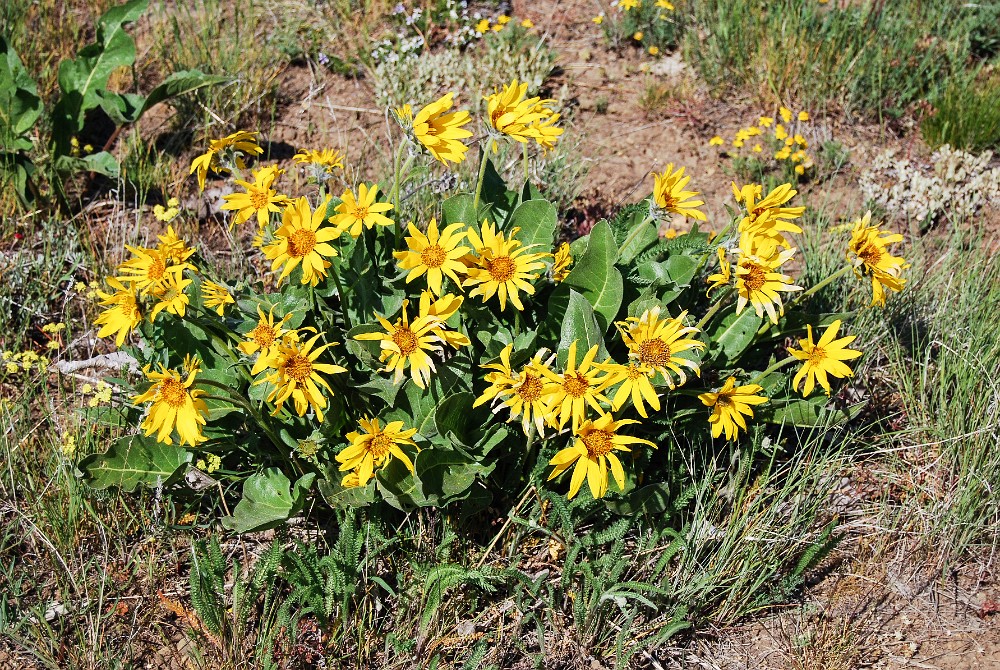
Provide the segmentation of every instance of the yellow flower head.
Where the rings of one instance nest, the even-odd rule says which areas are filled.
[[[717,254],[719,262],[719,272],[710,275],[706,280],[710,285],[705,294],[710,295],[712,291],[729,284],[731,280],[731,264],[728,262],[726,249],[722,246],[717,248]]]
[[[150,314],[150,322],[154,321],[158,313],[165,310],[180,317],[184,317],[189,300],[185,292],[186,287],[191,284],[193,280],[183,278],[172,273],[166,277],[163,283],[153,290],[152,294],[157,300]]]
[[[361,418],[359,424],[362,432],[356,431],[346,434],[350,444],[335,457],[340,464],[340,471],[351,471],[345,477],[344,486],[365,486],[373,476],[375,470],[383,467],[394,457],[400,460],[413,473],[414,467],[408,455],[401,449],[401,445],[407,445],[416,449],[416,445],[412,438],[416,433],[416,428],[403,429],[403,421],[388,422],[382,429],[378,418]]]
[[[801,122],[805,122],[809,120],[809,115],[807,111],[800,111],[797,116],[798,120]]]
[[[885,287],[895,292],[901,292],[905,286],[906,281],[902,276],[903,271],[911,266],[901,257],[893,256],[889,251],[889,245],[902,242],[904,238],[900,233],[883,233],[877,225],[870,225],[871,213],[869,210],[861,220],[855,221],[846,255],[848,260],[854,264],[854,272],[859,279],[871,277],[873,293],[871,306],[878,305],[884,307],[886,299]]]
[[[244,169],[245,165],[241,155],[259,155],[263,153],[263,149],[257,144],[257,132],[239,131],[221,139],[212,140],[208,151],[193,160],[189,174],[197,173],[200,191],[204,191],[206,178],[209,170],[216,173],[228,172],[231,170],[220,162],[220,155],[227,150],[233,152],[234,162],[239,169]]]
[[[555,253],[552,268],[552,278],[555,283],[559,283],[565,280],[569,275],[571,266],[573,262],[569,243],[563,242]]]
[[[747,425],[743,415],[753,417],[753,411],[750,406],[762,404],[768,401],[767,397],[755,395],[764,389],[760,386],[755,384],[735,386],[735,377],[729,377],[722,388],[716,393],[706,392],[698,396],[704,405],[713,409],[709,420],[713,437],[718,438],[724,431],[727,440],[733,440],[737,437],[739,429],[747,430]]]
[[[168,225],[166,234],[156,236],[160,243],[157,246],[157,250],[167,258],[170,262],[178,264],[183,264],[189,257],[195,253],[195,249],[187,246],[185,241],[177,235],[172,226]]]
[[[802,233],[802,229],[790,221],[802,216],[806,207],[784,207],[783,205],[793,198],[797,193],[789,183],[783,184],[773,189],[764,197],[758,201],[763,190],[762,185],[748,184],[739,189],[733,182],[732,189],[736,200],[744,205],[747,215],[741,219],[738,230],[742,233],[748,232],[755,236],[765,236],[773,239],[778,244],[786,248],[791,246],[783,233]]]
[[[542,360],[543,352],[538,352],[518,373],[512,369],[510,359],[514,344],[509,344],[501,351],[499,363],[486,364],[480,367],[494,371],[485,375],[485,381],[491,385],[474,402],[474,408],[491,401],[495,406],[494,413],[505,407],[509,408],[509,422],[521,417],[522,428],[526,435],[533,423],[539,436],[544,433],[545,416],[549,411],[543,392],[546,383],[541,369],[548,369],[548,363]]]
[[[669,163],[663,173],[653,173],[654,181],[653,199],[656,205],[665,211],[678,214],[699,221],[707,221],[707,216],[696,208],[706,204],[702,200],[692,200],[699,192],[687,191],[683,190],[690,180],[690,176],[684,176],[684,166],[673,171],[674,163]]]
[[[779,108],[779,114],[783,121],[790,122],[792,117],[792,113],[790,109],[783,106]]]
[[[470,297],[482,296],[484,303],[495,295],[499,296],[501,310],[505,309],[508,297],[517,310],[525,309],[519,297],[520,290],[532,296],[536,290],[531,283],[539,276],[538,271],[546,266],[540,260],[548,255],[544,253],[529,253],[530,247],[524,247],[516,238],[519,228],[511,229],[509,239],[502,232],[496,231],[490,223],[484,221],[479,232],[472,228],[468,229],[467,238],[478,256],[472,260],[475,264],[467,269],[468,276],[463,285],[476,287],[470,292]]]
[[[274,305],[266,316],[258,304],[257,309],[259,319],[255,327],[245,334],[245,341],[239,343],[238,347],[246,356],[251,356],[259,351],[258,357],[251,371],[251,375],[256,375],[268,367],[270,358],[278,352],[279,345],[286,339],[286,335],[290,333],[294,336],[294,331],[287,331],[282,327],[291,315],[290,313],[276,322],[274,318]]]
[[[471,122],[468,111],[447,112],[452,108],[454,93],[450,92],[443,97],[421,109],[412,120],[412,131],[417,140],[429,151],[434,158],[445,164],[449,162],[460,163],[465,157],[468,148],[461,140],[472,136],[472,132],[461,127]]]
[[[709,141],[709,146],[720,146],[724,145],[725,141],[721,136],[717,135],[712,137]]]
[[[327,173],[332,173],[336,168],[344,169],[344,154],[339,151],[329,148],[318,150],[312,150],[302,149],[292,157],[296,163],[314,165],[320,167]]]
[[[121,282],[130,283],[143,294],[151,293],[162,288],[170,276],[179,277],[185,269],[195,267],[188,263],[173,264],[170,256],[159,249],[151,249],[126,245],[127,249],[133,253],[133,258],[119,265],[118,270],[121,274],[115,278]]]
[[[273,371],[254,384],[268,383],[274,386],[266,401],[275,403],[274,416],[280,412],[285,401],[291,398],[298,416],[304,416],[310,407],[315,411],[318,421],[323,422],[323,411],[327,406],[327,401],[320,386],[332,395],[333,391],[321,373],[329,375],[347,372],[345,368],[335,365],[316,362],[320,354],[335,343],[330,343],[314,348],[315,343],[324,334],[320,333],[303,344],[292,338],[285,338],[278,342],[276,352],[269,357],[267,364]]]
[[[208,309],[214,309],[219,316],[224,316],[225,305],[235,304],[235,301],[226,286],[207,280],[203,280],[201,288],[204,306]]]
[[[625,485],[624,469],[615,451],[630,452],[629,444],[642,444],[655,448],[655,444],[647,440],[619,434],[619,429],[626,425],[639,423],[634,420],[621,419],[615,422],[612,415],[602,413],[597,420],[588,420],[575,430],[575,439],[573,445],[556,453],[549,464],[555,467],[547,480],[556,478],[575,464],[567,497],[571,500],[579,491],[586,478],[594,498],[602,498],[608,490],[609,471],[622,491]]]
[[[221,209],[236,211],[236,215],[230,222],[230,229],[256,216],[259,227],[264,228],[269,222],[271,213],[280,211],[288,202],[288,197],[278,194],[272,187],[278,173],[275,169],[262,169],[253,171],[254,183],[236,179],[235,183],[246,190],[242,193],[234,193],[223,196],[225,202]]]
[[[788,352],[797,359],[803,361],[803,365],[793,379],[793,388],[797,389],[801,380],[805,377],[805,385],[802,392],[804,397],[810,396],[816,381],[826,390],[826,394],[830,395],[831,389],[827,375],[831,375],[837,378],[845,378],[853,375],[852,369],[842,361],[852,360],[861,356],[862,352],[846,348],[857,336],[849,336],[836,339],[842,321],[836,320],[827,329],[818,342],[814,343],[811,325],[807,326],[807,338],[799,340],[800,350],[789,348]]]
[[[456,349],[465,346],[469,346],[471,342],[468,337],[460,332],[447,329],[446,323],[458,310],[464,300],[463,297],[450,294],[445,294],[437,299],[429,289],[421,292],[419,307],[419,313],[435,317],[440,321],[436,331],[437,336],[450,346]]]
[[[98,333],[98,337],[106,337],[114,333],[116,345],[120,347],[130,332],[142,322],[142,314],[139,308],[135,289],[133,284],[124,284],[113,277],[107,277],[106,282],[113,289],[115,293],[108,293],[98,290],[97,295],[100,299],[100,305],[106,308],[97,318],[95,324],[101,327]]]
[[[458,287],[463,284],[458,274],[465,274],[467,268],[459,259],[469,253],[471,249],[460,244],[466,236],[463,223],[453,223],[440,232],[435,219],[431,219],[426,235],[417,228],[412,222],[408,224],[409,237],[405,238],[408,250],[392,252],[399,263],[400,268],[409,271],[406,278],[407,283],[426,273],[428,286],[436,295],[442,295],[442,282],[444,276],[450,277]]]
[[[575,340],[569,347],[566,369],[561,375],[546,368],[538,370],[546,380],[542,393],[547,405],[546,419],[555,428],[561,429],[571,418],[574,431],[582,424],[585,418],[588,405],[600,415],[605,411],[598,402],[610,405],[609,399],[600,392],[607,386],[607,376],[600,377],[602,370],[594,363],[598,350],[597,344],[591,347],[577,366],[576,358],[577,343]]]
[[[400,317],[393,324],[375,312],[376,318],[384,329],[384,332],[366,333],[355,335],[356,340],[375,340],[380,342],[381,351],[380,360],[388,362],[382,372],[394,372],[394,383],[401,383],[406,367],[409,366],[411,379],[420,388],[425,389],[432,373],[436,368],[431,353],[441,351],[443,338],[439,336],[438,331],[442,326],[441,318],[420,309],[416,318],[411,322],[407,313],[409,301],[404,299]]]
[[[370,188],[362,182],[358,188],[357,198],[351,190],[346,190],[341,197],[342,202],[337,206],[335,215],[330,218],[330,222],[335,226],[338,236],[346,230],[354,239],[359,236],[364,228],[370,229],[376,225],[391,226],[395,223],[383,214],[393,208],[393,204],[376,202],[378,186],[373,184]]]
[[[640,0],[619,0],[619,7],[626,12],[641,5]]]
[[[779,272],[782,265],[794,256],[795,249],[790,249],[779,252],[772,239],[764,237],[755,237],[748,233],[742,233],[740,253],[735,271],[737,295],[737,314],[741,313],[749,302],[759,317],[763,317],[766,311],[771,322],[776,324],[779,315],[783,314],[783,304],[779,292],[791,292],[803,290],[794,284],[792,278]]]
[[[603,23],[604,17],[603,13],[592,18],[591,21],[597,25],[601,25]]]
[[[489,20],[484,18],[477,23],[475,27],[475,31],[480,35],[486,33],[490,30],[490,24]]]
[[[153,402],[148,414],[142,425],[147,437],[157,432],[157,442],[172,444],[171,433],[175,428],[181,445],[195,446],[206,440],[200,428],[205,425],[208,408],[204,400],[199,397],[205,393],[201,390],[193,387],[197,371],[190,371],[185,380],[178,371],[167,368],[161,364],[161,372],[152,371],[147,367],[145,371],[147,378],[155,383],[146,392],[133,398],[134,403]]]
[[[524,28],[529,29],[534,27],[534,23],[529,19],[525,19],[521,21],[520,25]]]
[[[332,226],[320,227],[326,218],[327,204],[330,199],[328,195],[313,213],[310,208],[307,198],[302,196],[284,209],[282,226],[275,231],[275,241],[263,248],[264,255],[272,261],[272,273],[281,267],[282,271],[276,282],[280,283],[296,267],[301,263],[302,273],[301,283],[316,286],[321,278],[325,278],[331,263],[324,259],[337,256],[339,252],[328,243],[340,236],[340,231]]]
[[[508,136],[522,144],[533,139],[538,140],[539,136],[536,123],[547,120],[552,113],[545,105],[548,101],[543,101],[538,97],[526,98],[528,83],[519,83],[516,79],[502,89],[487,97],[487,116],[490,126],[497,132]]]
[[[660,8],[665,9],[672,11],[675,10],[675,6],[668,0],[657,0],[656,6]]]
[[[658,395],[652,385],[651,380],[657,372],[649,365],[633,361],[625,365],[614,363],[597,366],[609,374],[605,383],[609,388],[618,384],[618,388],[612,398],[612,411],[618,411],[630,399],[641,417],[648,418],[644,402],[644,399],[655,412],[661,410]]]
[[[699,367],[696,361],[677,355],[685,351],[705,348],[705,343],[685,336],[697,334],[698,328],[683,326],[683,320],[687,313],[683,312],[676,318],[660,319],[661,308],[657,306],[646,310],[638,317],[628,317],[626,321],[615,323],[624,342],[629,349],[629,357],[662,374],[670,387],[675,387],[672,375],[676,375],[681,385],[686,382],[686,374],[683,368],[687,368],[699,374]]]

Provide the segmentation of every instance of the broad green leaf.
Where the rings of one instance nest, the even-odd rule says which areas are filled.
[[[116,440],[105,454],[94,454],[83,459],[79,465],[84,481],[97,490],[114,487],[131,492],[140,484],[150,488],[170,484],[180,473],[181,468],[192,461],[192,453],[180,446],[157,442],[155,438],[134,435]]]
[[[268,468],[249,477],[243,484],[243,496],[234,509],[232,516],[224,517],[222,522],[225,527],[240,533],[264,530],[278,526],[300,510],[304,504],[305,494],[316,477],[315,473],[305,473],[293,484],[278,468]]]
[[[439,404],[434,412],[436,433],[440,436],[446,438],[450,433],[466,444],[467,429],[475,425],[469,418],[478,410],[473,410],[473,404],[475,400],[475,395],[467,390],[451,395]]]
[[[453,223],[464,223],[468,226],[478,228],[480,223],[474,206],[473,207],[474,198],[473,194],[461,193],[446,199],[442,205],[442,219],[441,226],[442,228]]]
[[[341,484],[343,473],[333,470],[326,472],[326,477],[317,480],[317,488],[326,503],[334,509],[347,509],[367,506],[375,501],[375,483],[374,479],[368,482],[366,487],[345,487]]]
[[[26,151],[32,149],[32,143],[27,134],[43,111],[43,104],[38,94],[36,82],[30,76],[17,54],[4,38],[0,34],[0,154],[22,150]]]
[[[711,326],[707,332],[709,338],[712,355],[722,363],[734,361],[752,344],[763,320],[750,308],[746,308],[737,316],[735,309],[726,313],[724,317]]]
[[[445,449],[425,449],[419,453],[414,463],[416,476],[421,497],[421,506],[442,506],[465,497],[478,476],[486,476],[493,470],[492,466],[485,466],[470,460],[467,456],[456,451]]]
[[[856,403],[844,409],[838,409],[830,405],[830,399],[826,396],[821,394],[812,398],[800,399],[793,399],[783,402],[779,399],[772,398],[770,403],[761,407],[759,418],[764,421],[801,427],[830,427],[841,424],[856,417],[865,406],[865,402]]]
[[[607,355],[603,335],[603,330],[599,326],[590,302],[582,295],[570,288],[568,305],[563,319],[558,348],[558,365],[564,368],[567,362],[569,347],[575,340],[577,344],[577,363],[592,346],[598,345],[599,349],[598,357],[602,358]]]
[[[108,152],[102,151],[82,157],[73,157],[65,155],[58,156],[55,162],[57,169],[62,172],[93,172],[107,177],[111,179],[118,179],[120,172],[120,166],[116,158]]]
[[[650,222],[640,221],[629,230],[619,248],[617,263],[624,266],[628,265],[639,255],[658,241],[659,235],[655,225]]]
[[[563,283],[583,295],[590,303],[597,318],[600,329],[605,332],[616,317],[623,298],[623,282],[621,274],[615,266],[618,250],[609,224],[601,221],[591,231],[589,244],[586,254],[576,262]]]
[[[176,72],[170,75],[154,88],[145,99],[132,121],[136,121],[152,107],[159,103],[182,94],[196,90],[203,87],[229,83],[235,81],[232,77],[208,75],[198,70],[186,70]]]
[[[485,170],[479,205],[479,220],[485,219],[495,223],[499,223],[507,218],[518,199],[518,194],[508,190],[503,178],[499,175],[494,166],[492,160],[488,160]]]
[[[537,245],[532,251],[547,253],[551,251],[558,225],[556,208],[546,200],[528,200],[520,204],[512,213],[506,226],[508,231],[516,227],[521,229],[516,239],[526,246]]]
[[[418,482],[403,462],[394,457],[386,466],[375,473],[375,477],[379,491],[386,502],[392,506],[404,512],[423,505],[425,501],[418,488]]]

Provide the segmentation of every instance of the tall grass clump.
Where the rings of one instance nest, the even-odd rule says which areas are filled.
[[[921,122],[921,130],[925,141],[934,148],[947,144],[955,148],[977,153],[1000,146],[1000,107],[997,103],[1000,98],[1000,72],[978,77],[974,75],[959,77],[953,80],[933,102],[934,111]]]

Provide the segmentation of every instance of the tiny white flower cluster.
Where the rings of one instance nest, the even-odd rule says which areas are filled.
[[[978,156],[944,145],[931,156],[931,165],[922,164],[906,159],[896,159],[894,150],[887,150],[878,155],[870,168],[861,175],[860,186],[866,198],[880,206],[890,215],[905,220],[913,220],[927,226],[942,220],[957,222],[970,219],[985,205],[1000,206],[1000,167],[988,168],[993,154],[988,151]]]

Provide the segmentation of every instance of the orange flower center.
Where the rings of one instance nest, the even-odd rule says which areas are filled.
[[[882,252],[875,244],[867,244],[858,251],[858,255],[866,265],[873,267],[877,266],[882,257]]]
[[[634,380],[640,378],[646,374],[635,364],[630,364],[627,369],[627,376],[629,380]]]
[[[419,347],[419,341],[412,331],[408,327],[399,326],[392,334],[392,340],[400,350],[401,355],[408,356]]]
[[[640,362],[658,368],[665,367],[670,360],[671,356],[671,351],[669,346],[660,338],[656,338],[645,341],[639,346],[639,354]]]
[[[369,440],[368,447],[376,461],[380,461],[390,455],[390,449],[395,442],[384,433],[378,433]]]
[[[568,373],[564,376],[563,387],[567,394],[575,398],[580,398],[584,396],[590,386],[590,382],[585,376],[578,372]]]
[[[269,348],[274,342],[277,335],[277,330],[265,323],[259,323],[251,332],[252,339],[263,349]]]
[[[743,275],[743,281],[746,288],[749,292],[754,292],[760,290],[766,282],[765,269],[755,263],[746,261],[743,267],[749,271],[747,274]]]
[[[543,382],[538,377],[525,373],[525,379],[517,389],[516,394],[525,402],[534,402],[540,398],[543,387]]]
[[[368,207],[359,205],[355,207],[353,215],[357,220],[364,221],[369,215],[369,211]]]
[[[266,208],[269,203],[269,198],[266,191],[251,188],[249,192],[250,201],[253,209],[258,210]]]
[[[288,358],[285,365],[285,374],[292,379],[300,383],[309,378],[312,372],[312,363],[309,358],[300,354],[295,354]]]
[[[588,451],[588,456],[593,459],[603,456],[613,450],[614,446],[612,441],[613,433],[608,431],[595,429],[589,431],[581,437]]]
[[[513,259],[508,256],[499,256],[488,262],[488,270],[492,278],[496,281],[500,283],[506,282],[512,278],[516,271],[516,264]]]
[[[671,210],[676,209],[678,202],[676,198],[668,191],[663,191],[660,195],[663,201],[662,209]]]
[[[185,404],[187,397],[187,390],[184,385],[180,380],[172,378],[165,378],[160,384],[159,399],[171,406],[177,408]]]
[[[147,275],[149,279],[154,281],[162,279],[165,274],[166,268],[164,259],[159,257],[153,257],[152,261],[147,272]]]
[[[436,243],[425,248],[420,254],[422,264],[430,268],[438,268],[442,266],[446,260],[446,254],[443,248]]]
[[[818,365],[822,363],[826,358],[826,353],[824,349],[819,347],[814,347],[809,353],[808,361],[814,365]]]
[[[303,257],[312,252],[317,243],[316,236],[312,230],[306,229],[298,229],[288,239],[288,252],[290,256],[298,258]]]

